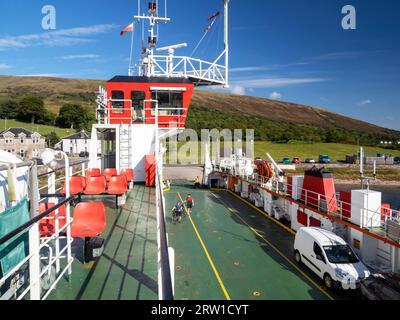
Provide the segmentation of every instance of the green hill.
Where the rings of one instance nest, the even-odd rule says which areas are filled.
[[[341,142],[352,144],[359,142],[363,144],[375,145],[382,140],[400,141],[400,132],[388,129],[331,112],[320,108],[254,97],[242,96],[210,91],[197,90],[194,94],[186,127],[195,129],[208,128],[225,128],[234,129],[255,128],[256,140],[265,140],[279,142],[286,142],[292,140],[297,140],[317,142]],[[64,103],[78,103],[94,111],[96,107],[95,100],[96,93],[100,85],[104,86],[104,81],[84,79],[71,79],[36,77],[22,77],[0,76],[0,101],[9,98],[17,99],[25,95],[35,95],[40,97],[44,100],[46,108],[56,114]]]

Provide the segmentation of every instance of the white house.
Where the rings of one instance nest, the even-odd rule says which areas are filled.
[[[83,131],[71,135],[63,138],[62,139],[58,144],[54,145],[56,149],[59,149],[70,155],[78,155],[82,152],[89,152],[89,148],[90,140],[91,137],[90,133]]]

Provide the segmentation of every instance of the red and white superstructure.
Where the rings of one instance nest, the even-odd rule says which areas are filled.
[[[229,54],[228,33],[228,8],[229,0],[222,0],[224,13],[213,14],[209,20],[213,25],[217,19],[224,19],[223,51],[211,62],[191,57],[174,55],[176,50],[186,47],[186,43],[176,44],[158,48],[159,24],[169,22],[167,15],[167,0],[161,1],[142,1],[138,0],[138,13],[134,17],[135,21],[121,32],[121,36],[130,32],[132,36],[131,56],[127,76],[116,76],[106,82],[106,88],[99,88],[97,99],[97,124],[93,126],[90,151],[90,167],[103,169],[112,168],[119,170],[125,168],[134,168],[136,181],[146,181],[146,168],[150,164],[145,160],[154,155],[159,166],[163,165],[157,160],[162,158],[159,140],[180,133],[184,128],[188,116],[191,99],[195,86],[228,86],[228,58]],[[142,26],[141,58],[136,67],[132,66],[132,52],[134,45],[134,32],[136,28]],[[142,13],[143,3],[148,3],[147,14]],[[145,37],[144,29],[148,29],[148,37]],[[206,30],[201,43],[209,30]]]

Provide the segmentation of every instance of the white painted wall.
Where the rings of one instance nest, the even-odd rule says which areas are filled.
[[[131,143],[132,148],[131,152],[132,156],[132,166],[135,172],[135,182],[141,182],[145,181],[146,177],[146,164],[145,157],[155,152],[155,139],[156,125],[131,125],[132,135],[132,145]]]
[[[85,151],[89,152],[90,148],[90,140],[80,139],[63,139],[62,142],[62,151],[63,151],[68,154],[78,154],[81,152],[85,152]],[[72,148],[72,153],[71,150],[71,146]]]
[[[364,227],[380,227],[381,223],[381,217],[380,213],[381,209],[381,192],[370,190],[351,190],[351,222],[359,226]]]

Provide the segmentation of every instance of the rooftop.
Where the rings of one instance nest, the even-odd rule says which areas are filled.
[[[31,137],[33,134],[40,135],[40,134],[36,132],[32,132],[26,129],[22,128],[9,128],[5,130],[0,132],[0,136],[4,136],[3,135],[9,132],[12,133],[16,136],[17,136],[22,133],[26,135],[27,137]]]
[[[62,138],[62,140],[66,139],[70,139],[74,140],[77,139],[81,139],[90,140],[91,139],[91,135],[90,133],[83,130],[83,131],[78,132],[76,133]]]

